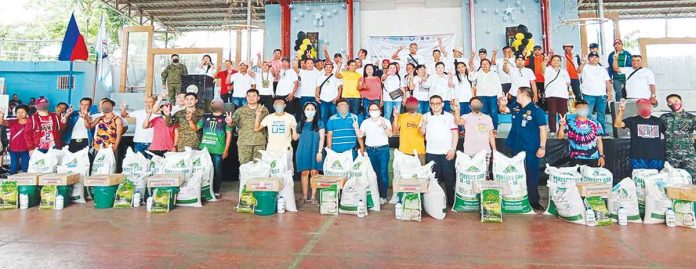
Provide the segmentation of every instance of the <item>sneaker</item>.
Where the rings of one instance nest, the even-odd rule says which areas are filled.
[[[221,197],[220,193],[215,193],[214,195],[216,199],[220,199]]]
[[[380,205],[382,205],[386,203],[386,199],[384,198],[380,198]]]

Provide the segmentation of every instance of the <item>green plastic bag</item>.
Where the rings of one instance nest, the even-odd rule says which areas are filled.
[[[403,193],[401,197],[403,202],[402,220],[421,221],[422,212],[421,193]]]
[[[327,188],[319,189],[319,193],[320,213],[328,215],[338,215],[339,197],[339,192],[337,184],[334,184]]]
[[[41,209],[53,209],[55,204],[56,197],[58,193],[57,188],[57,186],[51,185],[47,185],[42,187],[40,192],[41,194],[40,206],[38,207]]]
[[[3,181],[0,185],[0,209],[16,209],[18,206],[18,189],[16,181]]]
[[[132,208],[133,202],[133,196],[135,192],[135,185],[131,180],[126,179],[119,185],[115,195],[114,204],[113,208]]]
[[[595,218],[597,221],[597,226],[604,226],[611,225],[612,221],[610,217],[609,212],[604,199],[598,196],[591,196],[586,198],[585,196],[584,201],[586,208],[591,208],[594,212]]]
[[[237,211],[239,213],[254,213],[256,203],[256,199],[254,197],[252,192],[247,191],[246,186],[247,185],[245,185],[242,190]]]
[[[480,193],[481,201],[481,222],[499,223],[503,222],[502,218],[503,214],[502,207],[502,197],[501,190],[496,188],[483,188]]]
[[[171,190],[161,188],[157,188],[154,192],[152,206],[150,210],[151,213],[166,213],[170,211],[170,204],[173,198],[173,194]]]

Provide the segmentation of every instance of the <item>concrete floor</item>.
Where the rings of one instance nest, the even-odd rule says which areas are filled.
[[[333,216],[319,215],[316,205],[300,205],[300,212],[265,217],[235,213],[236,183],[226,183],[222,201],[207,204],[202,208],[178,208],[167,214],[148,214],[144,208],[95,210],[92,203],[70,206],[61,211],[46,211],[37,209],[0,211],[0,268],[382,268],[579,268],[695,268],[696,231],[686,228],[671,228],[661,225],[634,224],[629,226],[591,227],[567,223],[550,216],[537,215],[523,216],[506,215],[502,224],[479,223],[479,214],[450,213],[443,222],[424,216],[422,222],[404,222],[393,219],[393,204],[380,212],[371,212],[365,219],[347,215]]]

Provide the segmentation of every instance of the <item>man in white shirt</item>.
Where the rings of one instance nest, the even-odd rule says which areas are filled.
[[[444,104],[442,97],[436,95],[429,98],[431,110],[430,113],[424,114],[419,125],[419,132],[425,136],[426,144],[426,163],[434,161],[433,171],[437,179],[444,182],[447,202],[450,207],[453,204],[456,173],[454,163],[458,140],[458,128],[451,113],[446,113],[443,108]]]
[[[302,69],[299,69],[299,62],[294,66],[294,70],[298,73],[299,79],[299,88],[296,95],[299,96],[299,103],[295,103],[299,106],[297,107],[288,109],[288,112],[291,113],[295,112],[294,115],[298,121],[301,119],[301,115],[305,112],[301,109],[299,107],[303,108],[305,103],[309,102],[315,99],[316,86],[317,80],[321,73],[315,69],[315,64],[313,59],[308,58],[303,61]]]
[[[469,61],[469,66],[474,68],[474,70],[478,70],[480,68],[481,60],[485,59],[489,59],[487,57],[487,51],[485,48],[481,48],[478,52],[478,58],[474,53],[474,51],[472,51],[471,56],[470,63]],[[492,66],[496,63],[492,62]]]
[[[316,79],[315,99],[318,105],[320,103],[320,119],[326,124],[330,116],[336,114],[336,106],[335,102],[340,98],[342,90],[342,81],[336,77],[333,73],[334,66],[331,62],[327,61],[324,66],[324,72]]]
[[[503,49],[503,57],[496,59],[496,70],[498,74],[503,91],[506,95],[510,90],[512,85],[511,83],[510,70],[516,65],[515,61],[515,57],[513,55],[512,47],[506,45]]]
[[[133,112],[128,114],[127,107],[127,103],[124,101],[120,108],[121,110],[121,116],[125,121],[129,118],[134,118],[136,122],[135,123],[135,130],[133,138],[134,145],[133,148],[134,152],[140,152],[146,156],[150,156],[144,152],[149,148],[149,147],[152,142],[153,138],[153,128],[143,128],[143,124],[148,118],[148,112],[151,112],[156,101],[155,97],[151,96],[147,96],[145,99],[144,108]],[[159,97],[163,98],[164,96]]]
[[[517,90],[521,87],[530,87],[532,90],[534,95],[533,102],[536,103],[538,102],[539,95],[535,81],[536,77],[534,73],[531,69],[525,67],[525,60],[524,55],[518,54],[515,59],[515,66],[511,68],[510,72],[511,84],[511,89],[508,93],[509,97],[510,96],[508,104],[511,110],[516,106],[516,100]]]
[[[626,76],[626,93],[627,99],[649,99],[653,105],[657,104],[654,73],[650,70],[644,67],[643,68],[642,57],[639,55],[632,55],[632,61],[633,71]]]
[[[411,63],[416,66],[421,65],[425,65],[425,59],[417,54],[418,52],[418,47],[417,43],[414,42],[409,45],[409,53],[404,57],[399,56],[400,52],[404,49],[404,46],[400,46],[393,54],[392,56],[392,60],[400,61],[404,61],[403,67],[404,66],[408,63]]]
[[[299,77],[297,73],[291,66],[290,59],[286,58],[282,58],[282,67],[279,73],[279,77],[278,84],[276,90],[275,97],[281,97],[286,99],[288,108],[287,111],[289,113],[294,112],[294,105],[297,101],[295,97],[298,91],[299,83]],[[296,58],[296,61],[299,61],[299,58]]]
[[[249,72],[248,65],[244,62],[240,62],[239,67],[239,72],[235,73],[230,78],[230,82],[233,86],[233,93],[232,95],[233,99],[232,101],[236,108],[246,105],[246,94],[249,89],[256,89],[256,82],[254,78],[255,76],[253,72]]]
[[[599,65],[605,68],[609,67],[607,59],[599,49],[599,45],[596,43],[591,43],[589,46],[589,50],[591,54],[593,52],[598,54],[600,59],[599,60]]]
[[[599,64],[600,58],[599,54],[595,52],[592,52],[588,54],[589,63],[582,62],[578,70],[582,83],[581,85],[582,99],[588,103],[590,115],[591,115],[596,107],[597,115],[595,119],[605,130],[606,118],[606,112],[607,102],[613,100],[613,85],[606,69]]]
[[[264,60],[261,64],[261,70],[259,74],[255,75],[255,82],[256,88],[259,92],[260,98],[260,103],[266,107],[270,111],[272,110],[273,96],[274,98],[273,82],[275,78],[271,69],[270,63]]]
[[[463,55],[463,48],[461,47],[455,47],[452,51],[453,55],[452,56],[452,60],[450,65],[453,71],[454,70],[456,69],[456,64],[460,62],[463,62],[467,64],[469,63],[469,60],[465,57]]]
[[[255,131],[258,132],[265,128],[266,128],[268,139],[266,150],[276,152],[287,151],[288,163],[288,167],[292,167],[292,161],[293,151],[291,143],[292,140],[298,140],[299,136],[296,130],[297,124],[294,116],[284,111],[287,103],[286,99],[281,97],[276,97],[273,102],[273,106],[275,113],[267,115],[259,122],[258,117],[255,122]]]

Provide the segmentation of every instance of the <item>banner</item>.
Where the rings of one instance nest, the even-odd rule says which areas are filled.
[[[98,63],[98,69],[95,75],[97,81],[102,88],[108,92],[110,92],[112,88],[112,81],[111,66],[108,51],[110,47],[111,43],[108,36],[106,29],[105,21],[105,17],[102,15],[99,29],[95,43],[94,47]]]
[[[452,57],[452,50],[454,47],[454,34],[439,34],[435,35],[425,35],[403,36],[369,36],[369,52],[370,62],[375,63],[380,63],[384,59],[391,59],[392,54],[400,47],[404,46],[399,55],[402,61],[401,66],[402,70],[406,69],[403,62],[409,52],[409,45],[412,43],[418,43],[418,55],[424,59],[426,63],[433,61],[432,52],[435,49],[439,49],[438,39],[442,39],[442,44],[445,48],[445,53],[448,57]]]

